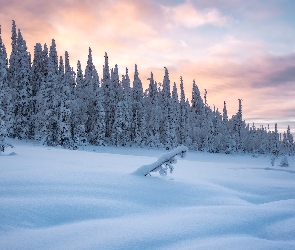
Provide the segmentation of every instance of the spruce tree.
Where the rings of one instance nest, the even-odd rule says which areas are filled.
[[[15,66],[17,71],[15,73],[16,77],[16,81],[14,84],[15,93],[14,100],[14,122],[13,126],[14,132],[13,137],[16,137],[20,139],[29,139],[33,138],[34,133],[33,118],[34,118],[33,113],[32,88],[31,81],[31,67],[30,56],[27,50],[26,42],[23,38],[20,30],[18,30],[17,42],[16,47],[16,54],[17,62]]]
[[[105,136],[107,140],[110,138],[112,130],[112,125],[114,118],[115,109],[114,104],[114,99],[115,99],[113,90],[111,82],[111,77],[109,67],[108,56],[106,52],[105,54],[105,63],[103,67],[102,89],[103,99],[103,104],[105,115],[106,132]]]
[[[13,121],[13,111],[12,92],[10,86],[9,88],[8,77],[9,70],[8,67],[8,62],[6,50],[5,46],[2,40],[1,31],[1,24],[0,26],[0,90],[1,88],[0,95],[0,107],[3,111],[5,114],[4,120],[6,128],[8,135],[13,133],[12,129]]]
[[[176,83],[174,82],[172,93],[172,95],[170,109],[169,114],[170,112],[170,130],[172,133],[172,143],[171,145],[173,148],[179,145],[180,139],[180,106],[178,98],[178,93]]]
[[[92,60],[92,51],[90,47],[88,57],[85,73],[84,79],[81,91],[81,99],[83,102],[83,107],[84,107],[82,112],[86,112],[86,116],[84,119],[86,122],[85,130],[88,136],[88,140],[91,144],[98,145],[103,145],[105,141],[105,115],[103,106],[102,101],[100,84],[98,74]]]
[[[57,75],[58,71],[58,57],[57,53],[56,44],[54,39],[52,39],[52,42],[50,48],[49,55],[49,59],[52,61],[53,65],[54,71]]]
[[[17,38],[16,25],[14,20],[12,20],[12,29],[11,44],[12,48],[11,53],[9,60],[9,85],[12,90],[13,88],[13,100],[15,100],[15,85],[17,82],[18,78],[17,73],[19,69],[18,68],[18,55],[17,42]]]
[[[182,77],[180,77],[180,92],[181,90],[180,97],[180,108],[179,135],[179,143],[182,145],[187,145],[189,148],[190,146],[188,141],[189,135],[189,113],[187,109],[186,101],[185,96],[183,81]]]
[[[139,77],[138,69],[136,63],[135,65],[134,78],[133,82],[132,97],[132,122],[131,139],[134,144],[138,146],[144,146],[146,143],[146,127],[145,110],[143,98],[143,90],[142,83]]]
[[[6,142],[7,132],[6,126],[5,123],[5,114],[3,110],[1,108],[0,111],[0,156],[2,151],[3,153],[5,149],[8,146]]]
[[[168,149],[177,145],[176,126],[174,122],[173,123],[172,112],[172,103],[170,89],[170,82],[168,69],[165,66],[165,74],[164,76],[161,94],[161,106],[163,117],[162,115],[162,120],[160,128],[160,131],[161,141],[165,148]]]
[[[36,131],[35,138],[42,143],[47,145],[52,146],[60,145],[59,128],[59,111],[60,106],[58,94],[56,85],[58,84],[58,76],[55,72],[54,66],[52,60],[44,60],[45,52],[43,55],[44,63],[47,63],[46,68],[46,74],[41,84],[40,89],[37,93],[36,98],[36,102],[37,110],[35,122]]]
[[[92,144],[102,146],[102,145],[106,145],[106,140],[105,136],[106,132],[105,117],[105,113],[103,105],[102,91],[100,87],[98,88],[97,88],[95,93],[96,93],[92,111],[93,113],[93,120],[90,135],[90,139]]]
[[[118,146],[120,145],[123,146],[130,146],[131,144],[131,133],[132,111],[132,107],[131,103],[132,101],[131,96],[130,79],[128,74],[128,70],[126,67],[126,75],[122,75],[122,84],[121,89],[122,93],[120,94],[119,95],[119,101],[117,104],[114,123],[113,125],[112,136],[112,143]]]
[[[34,57],[32,65],[32,77],[31,81],[32,87],[32,104],[33,108],[32,112],[35,119],[38,112],[37,101],[37,94],[41,87],[41,83],[44,82],[45,74],[44,69],[43,54],[42,45],[39,43],[37,43],[34,48]],[[36,132],[36,128],[34,128],[34,136]],[[36,123],[36,121],[33,122]]]
[[[195,150],[201,150],[205,148],[207,148],[207,139],[206,135],[203,130],[204,126],[206,126],[205,122],[206,120],[205,106],[203,101],[198,87],[194,79],[193,81],[192,95],[191,106],[190,121],[191,131],[190,136],[192,140],[192,143],[191,148]]]
[[[150,81],[147,95],[145,104],[146,106],[146,124],[147,138],[146,145],[149,147],[153,148],[157,148],[162,147],[162,145],[160,141],[160,123],[162,119],[162,113],[161,108],[159,102],[159,94],[157,88],[157,84],[154,80],[152,71],[150,77],[148,80]]]
[[[81,147],[85,147],[88,143],[88,137],[85,128],[85,126],[87,119],[84,103],[83,98],[84,91],[83,93],[84,81],[83,73],[80,61],[78,60],[77,64],[76,85],[75,89],[74,90],[74,97],[72,105],[72,112],[73,110],[72,119],[72,123],[73,145],[73,149],[77,149]]]
[[[73,113],[71,109],[74,96],[75,80],[75,74],[69,63],[69,55],[67,51],[65,53],[65,59],[64,76],[62,68],[60,71],[61,73],[60,80],[62,81],[58,83],[61,90],[60,96],[57,96],[58,110],[57,108],[58,116],[58,136],[59,144],[66,148],[73,148],[72,131],[72,115]],[[52,73],[56,75],[55,62],[50,56],[49,59],[51,65]]]

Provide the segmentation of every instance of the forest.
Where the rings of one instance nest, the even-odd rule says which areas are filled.
[[[51,146],[60,146],[71,149],[83,148],[89,145],[160,148],[172,149],[180,145],[184,145],[192,150],[214,153],[222,153],[231,154],[236,153],[269,154],[276,156],[285,154],[294,155],[295,146],[289,126],[283,134],[278,133],[277,124],[273,132],[268,127],[249,125],[243,120],[242,111],[242,99],[237,100],[237,112],[229,119],[225,101],[222,111],[210,107],[207,103],[207,92],[202,96],[194,79],[192,83],[192,97],[190,101],[185,96],[183,80],[181,76],[179,86],[175,82],[171,85],[168,68],[164,67],[164,78],[160,83],[155,80],[151,72],[148,87],[145,91],[136,64],[133,71],[133,79],[130,78],[128,68],[123,76],[119,76],[118,65],[110,68],[107,52],[105,56],[102,77],[99,76],[92,59],[92,51],[89,47],[87,64],[84,72],[78,60],[76,72],[70,64],[68,51],[62,56],[58,56],[54,38],[49,46],[36,43],[33,57],[29,52],[25,41],[20,30],[16,28],[16,24],[12,20],[11,53],[9,59],[0,34],[0,151],[4,151],[5,147],[9,146],[5,141],[5,137],[35,140],[43,144]]]

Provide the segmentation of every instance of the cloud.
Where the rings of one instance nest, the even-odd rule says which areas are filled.
[[[128,0],[110,0],[82,1],[74,0],[60,1],[56,0],[48,1],[25,0],[21,1],[14,0],[8,1],[0,0],[0,16],[4,42],[9,52],[11,19],[15,19],[18,28],[20,28],[31,52],[36,42],[49,44],[53,37],[56,41],[59,55],[63,55],[65,50],[69,51],[71,63],[74,68],[78,59],[82,61],[82,66],[86,64],[88,47],[92,47],[94,61],[100,76],[104,62],[104,52],[108,52],[111,67],[117,63],[121,74],[125,73],[125,67],[129,68],[130,75],[132,75],[134,64],[138,64],[140,76],[146,88],[148,83],[147,79],[152,71],[157,82],[163,81],[164,65],[169,69],[171,84],[175,81],[179,85],[179,77],[183,76],[187,98],[191,98],[192,82],[195,78],[203,95],[205,87],[208,91],[208,101],[211,106],[215,105],[221,110],[223,106],[223,100],[227,101],[229,114],[234,114],[238,107],[238,98],[242,98],[244,106],[244,118],[253,119],[260,117],[282,119],[286,117],[295,117],[293,99],[295,92],[294,87],[295,55],[290,52],[290,47],[294,49],[294,45],[286,46],[284,53],[272,54],[282,41],[293,41],[293,34],[277,22],[275,32],[272,25],[265,25],[257,15],[263,6],[252,0],[246,2],[241,0],[197,0],[184,1]],[[267,9],[260,18],[268,20],[274,12],[274,3]],[[275,33],[279,43],[263,36]],[[239,22],[233,22],[233,18],[237,18]],[[252,19],[250,24],[246,18]]]
[[[228,17],[224,16],[215,8],[199,10],[195,8],[191,1],[186,1],[185,3],[174,6],[162,6],[166,19],[172,22],[173,25],[179,26],[183,26],[187,28],[193,28],[201,26],[208,24],[218,26],[225,26],[228,22]]]

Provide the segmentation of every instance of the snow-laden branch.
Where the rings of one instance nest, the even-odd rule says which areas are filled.
[[[159,172],[161,176],[162,175],[167,175],[167,171],[169,167],[171,173],[172,173],[174,168],[172,165],[178,161],[174,157],[178,155],[182,158],[183,158],[185,157],[188,150],[188,148],[184,146],[180,146],[170,152],[164,154],[160,157],[159,157],[157,161],[151,164],[142,166],[135,171],[134,174],[139,175],[145,176],[150,175],[151,172]]]

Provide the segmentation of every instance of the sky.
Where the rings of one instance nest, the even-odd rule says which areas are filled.
[[[238,98],[243,99],[243,117],[247,123],[255,122],[257,128],[262,124],[270,124],[270,129],[274,130],[274,123],[277,122],[280,131],[286,130],[288,124],[295,132],[295,1],[291,0],[148,0],[63,0],[44,1],[40,0],[0,0],[0,23],[2,27],[2,38],[9,54],[11,50],[11,21],[15,20],[17,25],[27,43],[29,51],[33,54],[34,46],[37,42],[50,45],[51,39],[55,39],[59,55],[64,55],[64,50],[69,52],[71,64],[75,68],[79,59],[84,69],[87,64],[88,47],[92,49],[94,62],[100,76],[102,76],[102,67],[104,63],[104,52],[108,53],[110,68],[118,63],[120,74],[124,74],[126,66],[133,77],[134,64],[138,65],[140,77],[146,89],[148,84],[147,79],[152,71],[157,82],[162,82],[164,74],[164,67],[168,68],[172,86],[175,81],[178,87],[181,75],[184,81],[186,96],[190,101],[192,84],[194,78],[203,96],[206,88],[208,104],[222,111],[225,100],[230,117],[238,111]]]

